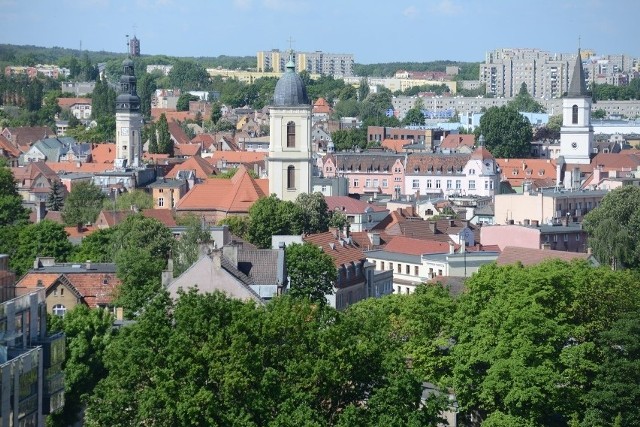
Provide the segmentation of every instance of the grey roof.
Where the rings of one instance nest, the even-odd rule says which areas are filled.
[[[404,254],[382,250],[373,250],[371,251],[364,251],[365,258],[372,258],[386,260],[386,261],[403,262],[417,264],[421,263],[421,255],[414,255]]]
[[[580,52],[579,49],[574,66],[570,83],[567,96],[570,97],[587,97],[588,95],[586,87],[584,70],[583,69]]]
[[[299,75],[295,73],[293,63],[289,62],[287,65],[287,69],[277,82],[273,97],[273,106],[278,107],[287,107],[305,105],[310,105],[305,87]]]
[[[63,274],[72,273],[88,272],[95,273],[116,273],[116,267],[115,263],[95,263],[91,262],[89,271],[86,268],[86,263],[57,263],[52,266],[45,266],[30,270],[31,272]]]
[[[161,178],[148,185],[149,188],[178,188],[183,185],[184,185],[185,181],[183,180],[171,179],[167,179]]]
[[[278,249],[258,249],[254,250],[238,250],[238,269],[252,280],[255,285],[270,285],[283,284],[285,276],[284,257],[284,250]]]

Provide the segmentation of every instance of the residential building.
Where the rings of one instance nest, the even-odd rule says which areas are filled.
[[[434,142],[444,136],[445,132],[440,129],[433,129],[425,127],[404,127],[400,128],[396,127],[370,126],[367,129],[367,140],[370,142],[382,142],[389,139],[394,140],[399,140],[407,144],[412,144],[414,143],[423,145],[427,149],[431,150],[434,146]],[[399,152],[400,150],[395,150]]]
[[[357,232],[370,230],[384,219],[389,214],[389,210],[383,207],[347,196],[327,196],[325,199],[327,203],[329,211],[339,212],[346,216],[349,223],[349,230],[352,232]]]
[[[188,192],[188,181],[185,179],[170,179],[162,178],[147,186],[151,189],[155,209],[163,209],[170,210],[174,208],[179,200]]]
[[[608,192],[607,190],[576,190],[543,189],[537,191],[531,190],[523,193],[499,194],[495,196],[495,220],[497,224],[511,223],[511,221],[516,224],[520,223],[524,224],[526,220],[535,221],[539,224],[549,224],[556,220],[562,220],[569,216],[571,222],[579,222],[590,211],[599,205],[602,199]]]
[[[132,205],[131,209],[125,210],[115,210],[104,209],[100,211],[94,225],[98,229],[110,228],[119,224],[131,215],[140,214],[147,218],[152,218],[160,222],[165,226],[169,228],[177,227],[177,225],[171,211],[167,209],[144,209],[140,210],[136,207]]]
[[[395,154],[384,152],[370,152],[352,153],[346,152],[330,154],[324,157],[321,174],[325,177],[346,177],[349,181],[349,193],[372,196],[386,194],[397,198],[403,193],[405,176],[406,154]]]
[[[259,51],[257,54],[257,70],[260,72],[273,72],[280,73],[284,71],[286,66],[286,62],[290,56],[297,72],[306,71],[312,74],[326,75],[336,77],[348,77],[353,76],[354,57],[353,54],[344,54],[328,53],[320,51],[310,52],[297,52],[291,51],[288,53],[275,49],[269,51]]]
[[[59,176],[45,163],[41,161],[37,161],[28,164],[22,167],[15,167],[11,169],[15,180],[18,193],[25,202],[45,202],[50,192],[54,181],[60,182]]]
[[[300,76],[295,73],[291,58],[287,64],[287,70],[278,81],[274,92],[273,103],[270,107],[270,144],[268,160],[269,188],[269,194],[275,194],[280,199],[286,201],[294,201],[300,193],[310,193],[312,172],[311,157],[311,118],[312,108],[307,97],[305,86]]]
[[[173,298],[178,298],[180,289],[186,291],[195,287],[202,293],[222,292],[233,298],[254,302],[261,305],[272,298],[285,292],[288,285],[285,260],[284,247],[276,249],[245,249],[239,244],[232,242],[219,249],[206,245],[202,245],[199,259],[181,275],[174,279],[171,268],[163,274],[163,284]]]
[[[58,104],[62,110],[67,110],[71,112],[78,120],[87,120],[91,118],[92,106],[92,98],[58,98]]]
[[[526,220],[521,224],[514,224],[483,226],[480,230],[480,242],[484,245],[496,245],[502,250],[509,246],[514,246],[531,249],[542,249],[547,247],[555,251],[572,252],[578,252],[582,253],[587,251],[587,234],[578,223],[557,220],[549,224],[540,223],[536,220]]]
[[[333,286],[333,293],[326,296],[328,303],[336,309],[341,310],[363,299],[371,297],[380,297],[392,293],[392,273],[388,271],[376,271],[373,264],[368,263],[362,250],[356,242],[346,233],[342,233],[337,228],[326,232],[302,237],[304,241],[320,248],[332,258],[337,269],[338,274]]]
[[[44,138],[55,137],[55,133],[47,126],[36,126],[32,127],[3,128],[2,134],[11,144],[22,152],[26,152],[32,144],[39,140]]]
[[[497,163],[489,151],[482,146],[477,148],[470,154],[444,154],[440,153],[426,154],[413,153],[408,156],[405,178],[404,194],[411,194],[415,195],[426,194],[438,197],[442,196],[447,197],[455,195],[466,195],[486,197],[494,195],[498,187],[499,177]]]
[[[500,180],[502,185],[506,184],[506,188],[504,192],[516,192],[521,193],[526,189],[536,189],[552,188],[559,184],[561,171],[558,168],[557,159],[497,159],[496,161],[500,171]]]
[[[112,304],[116,291],[120,284],[120,280],[116,277],[116,267],[114,263],[96,263],[89,261],[82,263],[56,263],[54,257],[37,257],[32,268],[16,284],[16,295],[22,295],[44,288],[47,305],[47,313],[62,316],[77,305],[82,304],[92,308],[113,308]]]
[[[45,290],[41,288],[0,303],[0,421],[3,426],[23,426],[44,427],[47,415],[62,408],[64,404],[64,388],[65,376],[62,366],[65,360],[65,337],[63,333],[48,335],[46,309]]]

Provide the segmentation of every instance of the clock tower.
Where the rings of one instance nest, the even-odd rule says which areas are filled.
[[[585,77],[581,58],[580,49],[578,52],[567,94],[563,99],[563,121],[560,140],[561,148],[561,154],[567,164],[589,164],[593,148],[594,135],[590,120],[592,100],[586,89]]]
[[[142,116],[140,110],[140,99],[136,92],[136,78],[134,72],[134,62],[130,59],[126,59],[123,63],[123,73],[120,79],[120,87],[119,94],[116,99],[116,167],[136,167],[140,166],[142,157],[142,137],[141,133],[143,124]]]

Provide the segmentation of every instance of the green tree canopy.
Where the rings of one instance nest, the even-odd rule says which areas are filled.
[[[172,157],[174,149],[173,145],[173,141],[170,134],[168,124],[166,117],[164,113],[162,113],[159,118],[157,123],[155,124],[155,128],[157,135],[157,152],[161,154],[168,154]]]
[[[250,242],[261,248],[267,248],[271,247],[271,235],[278,235],[301,234],[303,222],[303,215],[302,211],[298,205],[292,202],[279,200],[274,194],[270,196],[260,199],[252,205],[249,211],[250,220],[247,235]]]
[[[154,257],[165,263],[169,257],[174,240],[170,230],[156,219],[145,217],[139,214],[129,216],[123,221],[115,227],[113,239],[116,245],[116,253],[124,250],[143,251],[147,251]]]
[[[46,206],[48,211],[59,211],[63,209],[64,203],[64,192],[66,191],[58,180],[53,180],[50,192],[47,197]]]
[[[484,135],[486,148],[497,158],[514,158],[529,157],[530,153],[530,145],[533,135],[531,126],[527,118],[522,116],[514,109],[507,106],[500,107],[491,107],[483,114],[480,120],[480,124],[475,131],[476,140],[478,140],[480,135]]]
[[[113,262],[114,258],[116,243],[113,237],[116,228],[105,228],[103,229],[99,229],[84,237],[78,247],[76,247],[72,255],[72,260],[78,262],[84,262],[88,260],[101,263]]]
[[[538,102],[529,94],[526,83],[522,82],[519,92],[508,104],[508,106],[520,112],[541,113],[545,111],[543,106]]]
[[[196,62],[180,60],[175,63],[168,75],[169,82],[172,87],[178,88],[184,91],[193,90],[205,90],[208,86],[209,80],[209,76],[204,67]]]
[[[247,216],[231,215],[219,221],[217,225],[226,225],[229,227],[229,231],[234,235],[239,237],[245,239],[247,235],[249,227],[250,218]]]
[[[307,243],[305,244],[293,244],[288,246],[285,251],[286,255],[287,272],[289,276],[289,284],[290,288],[288,293],[293,297],[302,298],[306,298],[317,303],[326,304],[326,295],[332,293],[333,289],[333,283],[337,277],[337,270],[332,258],[317,247]]]
[[[11,266],[19,277],[32,267],[36,257],[41,256],[55,257],[57,262],[65,262],[71,254],[72,246],[67,238],[67,234],[63,226],[49,220],[45,220],[35,224],[27,225],[19,231],[18,242],[18,247],[13,257],[10,261]]]
[[[200,98],[187,92],[180,94],[176,106],[177,111],[189,111],[189,105],[190,101],[198,101]]]
[[[403,120],[403,124],[408,125],[425,125],[425,117],[420,107],[414,107],[408,110]]]
[[[62,217],[65,223],[70,226],[74,226],[78,224],[94,223],[102,207],[105,196],[99,187],[90,182],[85,181],[74,185],[65,202],[62,212]]]
[[[302,233],[312,234],[327,231],[329,220],[328,207],[324,195],[318,191],[314,193],[301,193],[297,198],[295,203],[299,206],[303,214]]]
[[[367,146],[367,134],[366,128],[352,128],[354,129],[338,130],[332,132],[331,137],[337,151],[351,150],[355,148],[365,149]]]
[[[599,205],[585,216],[583,226],[588,235],[588,243],[597,259],[602,263],[610,265],[614,268],[636,268],[640,266],[640,228],[640,188],[632,186],[624,186],[610,192],[604,197]]]
[[[117,196],[115,200],[105,199],[103,203],[103,210],[113,210],[115,205],[115,210],[128,210],[135,206],[138,209],[153,209],[153,198],[151,194],[140,189],[136,189],[131,191],[125,192]]]

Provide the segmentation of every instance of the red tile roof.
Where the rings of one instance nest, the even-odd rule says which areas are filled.
[[[200,155],[201,147],[199,144],[189,143],[183,144],[176,144],[174,147],[174,156],[192,157],[193,156]]]
[[[216,168],[212,165],[206,160],[199,156],[194,156],[190,158],[179,164],[174,165],[172,169],[167,173],[166,177],[171,178],[175,178],[178,172],[184,170],[194,170],[197,178],[200,179],[205,179],[211,176],[216,174]]]
[[[158,120],[163,112],[168,122],[175,121],[179,121],[181,122],[188,119],[196,119],[196,114],[188,111],[180,112],[175,111],[175,109],[157,108],[151,108],[151,115],[154,122]]]
[[[175,140],[177,144],[185,144],[189,143],[189,138],[181,126],[180,123],[174,120],[168,120],[168,130],[171,135]]]
[[[325,196],[325,201],[327,202],[328,208],[330,211],[338,210],[346,214],[363,214],[367,208],[375,212],[382,212],[387,210],[386,208],[350,197],[346,196]]]
[[[440,145],[440,149],[456,150],[463,146],[471,148],[475,145],[475,136],[472,134],[448,134],[444,139]]]
[[[6,152],[11,156],[15,157],[19,157],[21,153],[21,151],[16,148],[5,136],[1,135],[0,136],[0,151],[4,150]]]
[[[36,141],[49,137],[55,137],[55,133],[49,127],[43,126],[35,126],[33,127],[26,127],[6,128],[5,131],[11,135],[11,141],[14,146],[19,146],[28,147]]]
[[[366,258],[360,247],[355,243],[348,243],[343,240],[345,239],[337,239],[331,231],[310,235],[303,237],[303,241],[322,248],[322,250],[332,258],[336,267],[340,267],[341,265],[353,262],[356,263]]]
[[[402,236],[396,236],[384,248],[385,251],[404,254],[414,255],[431,254],[448,253],[450,249],[449,243],[440,241],[416,239]]]
[[[228,163],[235,164],[246,164],[260,162],[264,162],[267,156],[267,153],[263,152],[235,151],[215,151],[211,157],[207,159],[211,164],[216,165],[218,161],[224,160]]]
[[[556,159],[495,159],[501,170],[501,179],[510,183],[511,187],[521,187],[525,181],[533,181],[542,179],[547,180],[551,179],[555,181],[556,173]]]
[[[396,139],[392,139],[388,138],[383,140],[381,144],[382,146],[383,147],[396,152],[403,152],[403,146],[407,144],[409,142],[406,140]]]
[[[313,113],[322,114],[330,114],[332,110],[330,105],[329,104],[324,98],[320,98],[314,103],[313,108]]]
[[[92,148],[92,163],[113,163],[115,159],[116,155],[116,143],[103,143],[101,144],[94,144]]]
[[[97,163],[87,163],[67,162],[62,162],[60,163],[49,163],[48,166],[56,172],[64,171],[67,172],[74,172],[93,173],[102,172],[113,169],[113,164]]]
[[[143,216],[149,218],[153,218],[157,220],[167,227],[174,227],[177,225],[175,220],[172,214],[171,210],[165,209],[143,209],[141,212]]]
[[[478,147],[473,151],[471,155],[471,159],[473,159],[488,160],[486,159],[494,160],[494,159],[493,155],[483,146],[479,146],[481,147]]]
[[[92,99],[90,98],[58,98],[58,105],[63,109],[68,109],[74,105],[79,104],[88,105],[86,104],[91,105],[92,103]]]
[[[175,210],[182,211],[200,210],[211,211],[220,211],[230,213],[248,213],[250,207],[260,198],[265,197],[268,192],[268,180],[255,179],[250,176],[244,166],[240,166],[237,172],[231,179],[215,178],[210,178],[201,184],[197,184],[183,197],[178,202]]]

